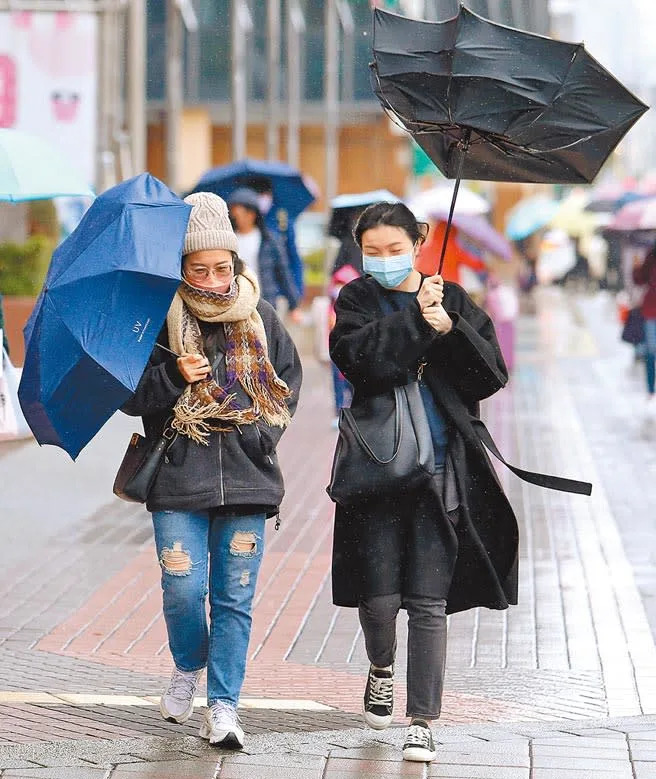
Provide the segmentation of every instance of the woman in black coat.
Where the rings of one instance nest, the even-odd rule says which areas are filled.
[[[477,434],[478,402],[504,387],[508,376],[490,319],[457,284],[442,281],[440,276],[424,278],[413,266],[424,239],[423,228],[404,204],[379,203],[365,210],[353,231],[368,275],[345,286],[336,302],[336,324],[330,339],[332,359],[354,387],[354,408],[361,398],[384,393],[421,377],[420,389],[432,435],[435,458],[435,474],[426,486],[405,495],[352,507],[336,506],[333,559],[333,597],[336,605],[357,607],[371,664],[365,692],[364,715],[368,725],[380,730],[392,721],[396,615],[401,608],[407,609],[409,620],[407,715],[411,720],[402,754],[406,760],[429,761],[436,757],[429,722],[439,716],[446,651],[446,613],[481,605],[501,610],[517,600],[518,530],[516,520]]]

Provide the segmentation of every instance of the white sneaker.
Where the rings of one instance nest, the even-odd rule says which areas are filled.
[[[406,732],[406,736],[403,748],[403,760],[414,762],[432,762],[436,757],[436,751],[430,727],[426,722],[417,720],[412,722]]]
[[[195,695],[203,669],[189,672],[181,671],[175,668],[168,686],[160,700],[160,712],[165,720],[182,724],[190,718],[193,712]]]
[[[647,399],[645,407],[646,416],[648,420],[656,420],[656,394],[650,394]]]
[[[205,714],[205,718],[199,730],[199,736],[204,739],[209,740],[210,745],[217,746],[227,749],[242,749],[244,745],[244,732],[240,725],[236,709],[231,705],[222,701],[218,701],[208,708]]]

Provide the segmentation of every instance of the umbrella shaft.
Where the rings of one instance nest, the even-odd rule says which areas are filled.
[[[457,175],[450,207],[440,258],[438,270],[438,274],[442,274],[443,265],[445,257],[447,245],[455,209],[456,202],[461,180],[464,164],[465,156],[469,147],[469,143],[471,134],[471,130],[467,130],[463,140],[462,145],[458,145],[460,156]]]
[[[156,342],[155,345],[156,346],[169,353],[177,357],[180,357],[180,355],[173,351],[169,348],[164,346],[158,342]]]

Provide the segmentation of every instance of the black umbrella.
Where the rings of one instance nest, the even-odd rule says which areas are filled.
[[[441,22],[418,21],[376,9],[374,13],[374,61],[371,65],[373,88],[385,111],[412,135],[446,177],[502,181],[557,183],[590,183],[617,144],[648,107],[632,94],[578,44],[567,43],[497,24],[481,17],[462,6],[454,18]],[[455,185],[453,206],[459,188]]]

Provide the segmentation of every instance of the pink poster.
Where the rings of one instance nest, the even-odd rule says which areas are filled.
[[[96,15],[68,12],[0,12],[0,127],[14,128],[33,133],[58,146],[92,184],[94,179],[96,108]]]

